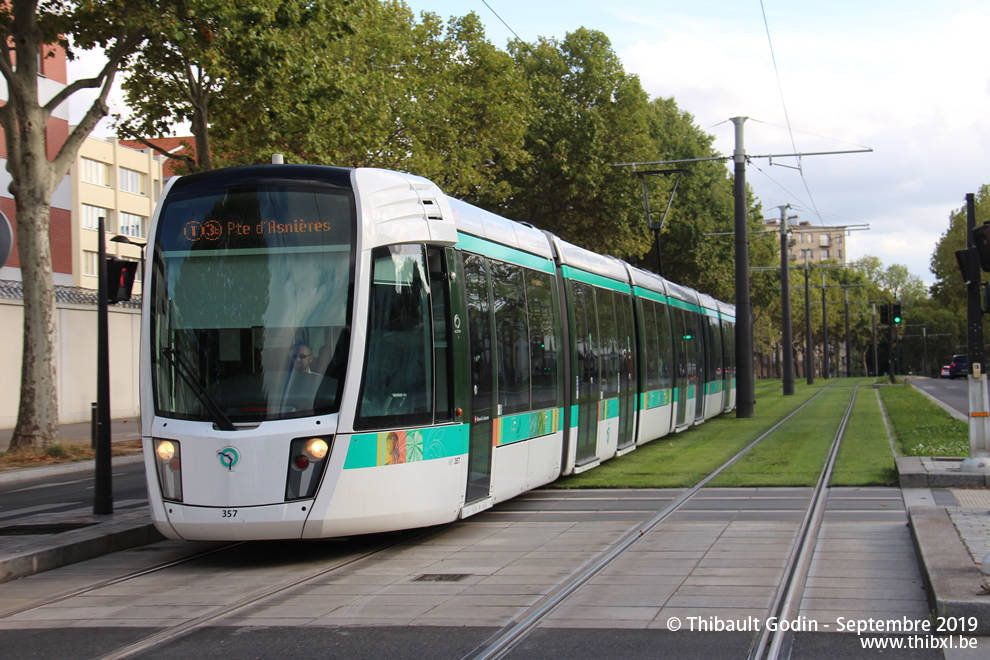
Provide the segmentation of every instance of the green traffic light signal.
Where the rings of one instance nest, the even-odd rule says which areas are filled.
[[[893,303],[891,311],[894,323],[897,324],[901,323],[902,319],[901,312],[901,307],[900,303]]]

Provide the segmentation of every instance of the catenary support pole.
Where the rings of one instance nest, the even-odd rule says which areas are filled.
[[[876,304],[872,303],[872,333],[873,345],[874,377],[879,377],[878,354],[877,322],[876,315]]]
[[[827,307],[826,292],[827,292],[825,271],[823,269],[822,274],[822,299],[823,321],[823,366],[822,375],[823,379],[829,379],[830,375],[829,347],[827,317]]]
[[[752,318],[749,278],[748,231],[747,213],[746,164],[743,125],[747,117],[736,117],[731,119],[735,126],[734,177],[735,288],[736,323],[735,328],[738,370],[737,381],[737,397],[736,418],[752,418],[755,414],[755,395]]]
[[[849,299],[849,293],[848,289],[844,289],[845,295],[845,344],[846,362],[845,366],[846,370],[846,377],[851,377],[851,343],[850,322]]]
[[[810,298],[809,271],[809,267],[807,259],[807,253],[805,253],[805,266],[804,270],[805,284],[805,303],[806,337],[805,363],[806,373],[806,381],[808,385],[814,385],[814,362],[813,353],[812,330]]]
[[[782,304],[782,387],[783,395],[794,395],[795,390],[791,304],[790,296],[788,238],[786,212],[790,205],[782,205],[778,207],[780,211],[781,286]]]

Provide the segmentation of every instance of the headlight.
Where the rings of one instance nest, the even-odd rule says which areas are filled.
[[[310,460],[315,461],[319,461],[326,457],[329,447],[325,440],[321,438],[313,438],[306,443],[304,450]]]
[[[289,465],[287,476],[285,500],[289,501],[314,497],[328,461],[329,450],[332,443],[332,436],[325,437],[301,438],[292,440],[290,444]]]
[[[157,458],[157,469],[162,496],[166,500],[182,502],[182,483],[180,442],[162,439],[155,439],[155,454]]]
[[[165,440],[161,440],[157,442],[156,453],[160,461],[164,463],[169,463],[175,455],[176,451],[175,445],[171,441]]]

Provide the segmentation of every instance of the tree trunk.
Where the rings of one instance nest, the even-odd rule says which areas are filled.
[[[52,167],[46,157],[44,116],[39,108],[29,108],[24,104],[16,107],[19,148],[8,154],[8,170],[17,174],[9,189],[15,197],[18,249],[21,260],[23,295],[23,343],[20,394],[18,416],[10,445],[12,450],[38,446],[47,447],[59,441],[59,428],[54,353],[56,344],[55,321],[55,304],[50,233],[50,201],[54,191]]]

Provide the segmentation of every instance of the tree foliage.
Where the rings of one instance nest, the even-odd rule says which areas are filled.
[[[184,160],[187,171],[212,169],[210,133],[215,111],[224,99],[237,99],[239,108],[261,112],[260,101],[276,79],[283,88],[308,76],[313,63],[311,53],[349,29],[339,10],[348,3],[332,0],[276,0],[259,4],[249,0],[182,0],[177,2],[159,30],[144,41],[128,68],[128,75],[123,86],[131,113],[126,117],[117,117],[117,128],[121,133],[138,139],[167,156]],[[173,124],[190,122],[195,144],[195,158],[187,155],[177,156],[159,149],[148,139],[168,135]]]
[[[21,263],[24,297],[24,335],[18,415],[10,446],[14,448],[51,444],[58,439],[58,408],[56,395],[54,296],[51,247],[49,240],[51,198],[75,159],[78,150],[95,125],[108,111],[106,100],[117,69],[166,10],[151,0],[124,3],[113,0],[82,0],[72,3],[61,0],[10,0],[0,5],[0,27],[4,51],[0,59],[0,71],[6,84],[7,100],[0,108],[0,124],[4,133],[7,167],[16,208],[16,234]],[[39,97],[39,56],[52,57],[54,48],[63,48],[71,58],[74,48],[87,49],[100,46],[108,58],[102,72],[91,78],[71,82],[48,99]],[[99,89],[96,98],[60,147],[48,143],[47,125],[59,106],[82,89]]]

